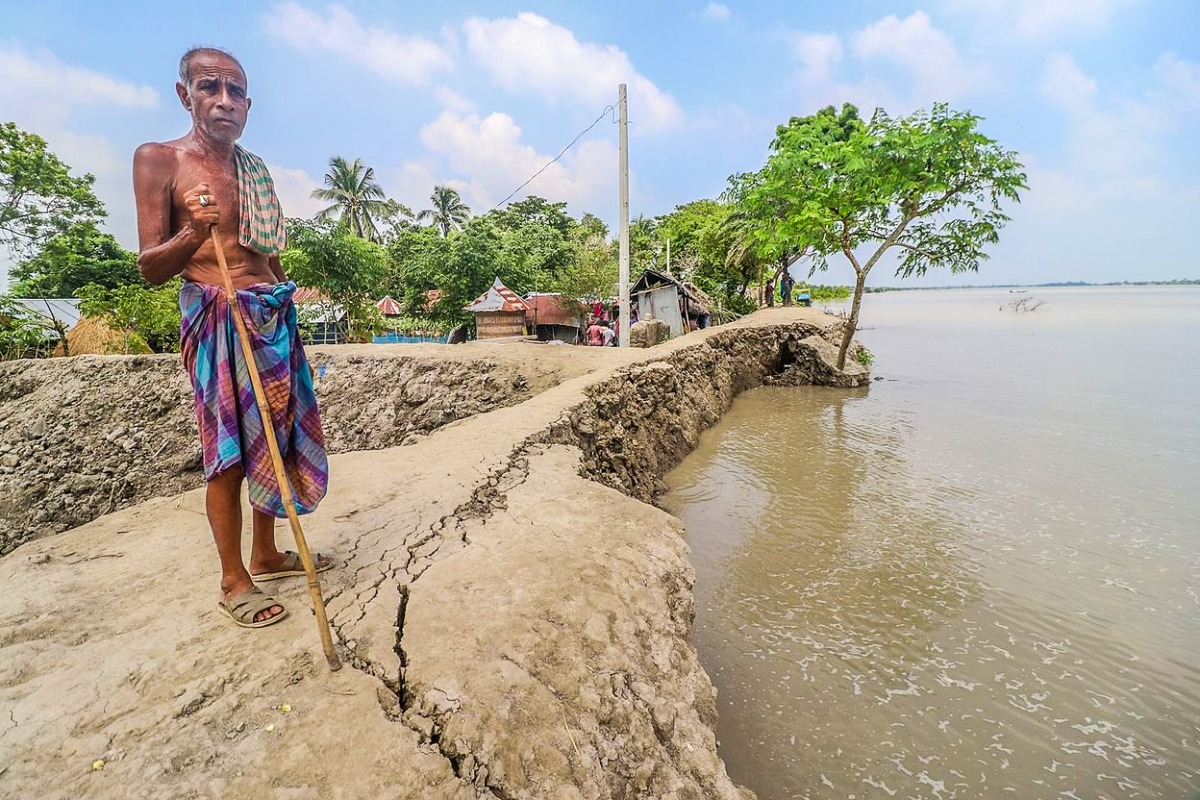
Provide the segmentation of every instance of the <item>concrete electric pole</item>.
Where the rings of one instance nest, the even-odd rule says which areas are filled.
[[[627,127],[628,123],[626,85],[620,83],[619,88],[619,278],[619,347],[628,347],[631,333],[630,312],[630,256],[629,239],[628,142]]]

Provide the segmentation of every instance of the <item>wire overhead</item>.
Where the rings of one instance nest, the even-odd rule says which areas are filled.
[[[558,162],[584,135],[590,131],[607,115],[615,113],[615,106],[609,105],[603,109],[601,113],[593,122],[580,132],[552,159],[545,164],[501,201],[491,208],[488,212],[497,210],[528,185],[554,163]],[[616,120],[612,119],[612,124],[616,124]]]

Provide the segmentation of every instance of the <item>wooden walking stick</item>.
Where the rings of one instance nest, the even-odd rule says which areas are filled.
[[[251,346],[245,323],[242,317],[226,260],[216,227],[212,226],[211,236],[222,275],[228,302],[256,399],[282,500],[305,572],[313,604],[325,657],[331,671],[341,669],[341,663],[334,648],[322,594],[314,565],[301,527],[289,481],[275,434],[269,406]]]

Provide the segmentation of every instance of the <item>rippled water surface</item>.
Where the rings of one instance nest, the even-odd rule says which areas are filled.
[[[746,394],[670,477],[664,504],[685,521],[697,572],[695,644],[718,689],[720,748],[732,776],[767,800],[786,798],[1192,798],[1200,796],[1200,290],[1156,288],[1030,290],[1047,305],[1026,315],[998,310],[1013,297],[1007,290],[918,291],[867,296],[860,339],[875,353],[875,381],[868,391],[763,388]]]

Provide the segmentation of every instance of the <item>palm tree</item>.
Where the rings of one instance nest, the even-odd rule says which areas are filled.
[[[361,238],[376,241],[380,236],[374,220],[387,214],[390,207],[383,190],[375,181],[373,168],[364,166],[359,158],[350,163],[339,156],[331,159],[329,172],[324,175],[325,188],[312,190],[311,197],[332,203],[316,215],[317,220],[337,219],[353,233]]]
[[[458,192],[451,187],[440,185],[434,187],[431,197],[432,208],[423,210],[415,217],[419,221],[429,220],[430,224],[437,227],[441,236],[446,237],[451,230],[461,229],[471,214],[471,210],[462,201]]]
[[[721,224],[721,233],[727,244],[725,259],[725,266],[732,277],[739,281],[738,293],[744,296],[750,283],[757,278],[761,282],[763,278],[762,272],[765,261],[754,243],[750,221],[744,213],[735,209]]]

